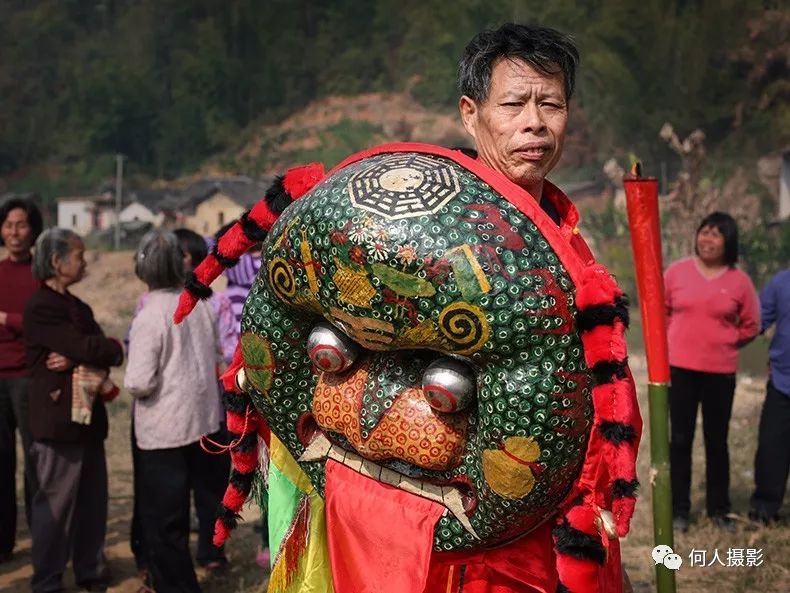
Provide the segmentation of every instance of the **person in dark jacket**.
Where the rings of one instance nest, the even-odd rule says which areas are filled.
[[[32,296],[25,307],[23,325],[27,362],[30,373],[29,400],[30,404],[31,456],[40,486],[33,500],[32,533],[32,555],[34,572],[31,584],[34,593],[50,593],[62,590],[62,577],[70,555],[77,585],[90,591],[106,590],[109,576],[104,551],[107,516],[107,474],[104,447],[108,426],[104,402],[117,395],[117,389],[108,378],[108,367],[120,365],[123,358],[122,346],[118,341],[104,336],[89,306],[69,292],[69,287],[82,279],[85,273],[84,246],[79,236],[68,230],[53,228],[44,232],[37,240],[32,272],[43,284]],[[53,370],[47,361],[53,351],[62,355],[61,370]]]

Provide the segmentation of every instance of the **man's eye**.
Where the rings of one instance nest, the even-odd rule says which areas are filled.
[[[521,107],[523,103],[519,102],[508,102],[500,104],[505,107]]]
[[[349,368],[359,355],[361,349],[354,341],[332,325],[326,322],[320,322],[312,330],[307,341],[307,347],[309,356],[318,369],[324,372],[333,373],[339,373]]]

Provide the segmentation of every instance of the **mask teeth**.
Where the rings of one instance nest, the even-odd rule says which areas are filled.
[[[298,460],[300,462],[304,462],[317,461],[326,458],[332,446],[331,442],[327,438],[322,432],[318,432]]]
[[[461,494],[457,489],[453,488],[442,489],[446,491],[444,493],[443,500],[446,507],[462,525],[475,539],[480,540],[480,538],[476,533],[469,520],[464,510]]]
[[[480,539],[471,524],[464,510],[461,494],[456,488],[431,484],[406,476],[368,460],[354,453],[333,445],[324,434],[319,432],[313,439],[298,460],[300,462],[318,461],[327,458],[332,459],[366,476],[410,493],[433,501],[442,504],[462,525],[476,540]]]

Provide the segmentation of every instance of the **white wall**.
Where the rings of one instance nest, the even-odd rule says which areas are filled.
[[[58,202],[57,225],[59,227],[69,229],[83,236],[88,234],[93,230],[92,209],[94,205],[93,202],[85,200],[65,200]]]
[[[129,222],[136,221],[149,222],[156,225],[159,219],[153,212],[138,202],[132,202],[123,209],[120,214],[120,218],[121,222]]]

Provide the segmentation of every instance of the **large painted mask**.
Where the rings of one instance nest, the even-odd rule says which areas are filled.
[[[434,549],[447,551],[493,546],[525,534],[554,514],[580,474],[593,421],[592,384],[576,322],[575,292],[582,263],[550,218],[523,192],[494,173],[442,151],[409,151],[405,149],[373,152],[348,160],[282,213],[263,242],[262,268],[244,307],[241,340],[247,389],[256,407],[320,492],[325,488],[325,462],[330,458],[374,479],[445,505],[447,511],[434,528]]]
[[[207,285],[252,243],[263,238],[262,268],[244,306],[240,354],[231,370],[239,385],[228,401],[228,428],[238,436],[231,451],[234,467],[214,542],[224,542],[247,493],[257,462],[254,434],[261,416],[323,496],[338,463],[375,481],[379,492],[406,492],[446,508],[433,529],[434,551],[474,550],[501,545],[530,532],[554,514],[559,517],[554,536],[559,558],[577,558],[579,535],[597,549],[592,558],[605,557],[599,538],[625,536],[634,507],[635,458],[642,426],[625,352],[626,302],[610,275],[574,247],[576,228],[555,224],[528,193],[462,153],[427,145],[384,145],[351,157],[329,172],[288,174],[280,183],[296,202],[272,192],[239,220],[189,280],[175,319],[181,319],[208,291]],[[571,559],[562,574],[579,573]]]

